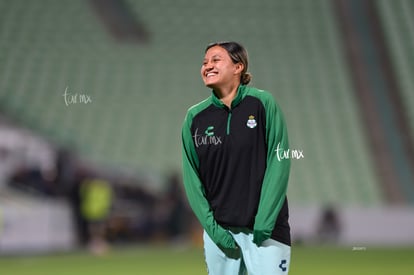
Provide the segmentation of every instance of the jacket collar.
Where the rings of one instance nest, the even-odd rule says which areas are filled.
[[[242,100],[245,96],[246,92],[246,86],[244,85],[239,85],[236,95],[231,104],[231,109],[232,109],[238,105]],[[213,90],[211,96],[213,104],[218,107],[223,108],[227,108],[227,106],[218,98]]]

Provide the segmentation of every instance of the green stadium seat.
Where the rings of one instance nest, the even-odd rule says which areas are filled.
[[[0,29],[0,107],[7,113],[60,143],[75,145],[83,156],[97,163],[148,169],[162,173],[181,168],[180,134],[182,122],[187,108],[208,96],[211,92],[203,86],[199,73],[204,48],[207,43],[218,40],[236,40],[242,42],[249,51],[254,86],[272,92],[284,111],[289,129],[291,148],[304,150],[305,159],[293,160],[289,193],[292,203],[324,205],[333,202],[340,204],[378,205],[384,202],[378,185],[371,158],[362,129],[358,108],[343,55],[340,37],[330,0],[306,1],[276,1],[272,0],[248,1],[161,1],[126,1],[137,18],[146,25],[151,34],[149,45],[121,44],[109,35],[87,1],[0,1],[0,10],[7,11]],[[67,86],[70,93],[86,94],[92,97],[92,103],[65,105],[63,94]],[[413,89],[412,80],[402,80],[406,88]],[[395,43],[406,43],[400,35]],[[382,6],[394,5],[382,0]]]

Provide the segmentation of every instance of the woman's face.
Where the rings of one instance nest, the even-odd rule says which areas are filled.
[[[214,46],[206,51],[201,70],[201,75],[205,85],[213,89],[221,87],[234,81],[240,81],[240,76],[243,66],[241,63],[234,64],[231,59],[227,51],[223,48],[219,46]]]

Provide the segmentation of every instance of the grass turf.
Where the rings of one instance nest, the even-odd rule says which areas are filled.
[[[134,275],[138,274],[159,275],[179,275],[196,275],[207,274],[202,250],[197,248],[179,249],[173,247],[159,246],[145,246],[147,247],[124,248],[115,248],[109,254],[99,257],[93,256],[86,252],[79,252],[51,255],[29,256],[20,256],[14,257],[6,256],[0,257],[0,274],[5,275],[110,275]],[[414,248],[398,248],[389,249],[368,247],[364,250],[356,250],[352,248],[318,247],[293,247],[290,271],[290,275],[327,275],[358,274],[369,275],[410,274],[414,269],[413,259],[414,257]]]

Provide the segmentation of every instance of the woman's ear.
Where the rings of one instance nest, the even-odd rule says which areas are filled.
[[[241,74],[241,73],[244,69],[244,64],[240,62],[238,63],[236,63],[235,66],[235,72],[233,73],[237,74]]]

